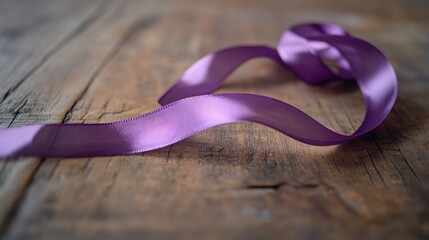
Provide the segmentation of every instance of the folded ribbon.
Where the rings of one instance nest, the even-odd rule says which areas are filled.
[[[93,124],[53,124],[31,125],[16,128],[0,129],[0,156],[80,157],[123,155],[137,153],[157,149],[180,141],[205,129],[224,124],[245,121],[259,123],[277,130],[299,141],[313,145],[331,145],[343,143],[359,137],[377,127],[386,117],[392,108],[397,96],[397,79],[393,68],[387,59],[377,48],[366,42],[350,35],[340,27],[330,24],[315,23],[298,25],[283,33],[276,49],[265,46],[241,46],[229,48],[212,53],[199,60],[188,69],[168,92],[163,95],[159,101],[162,107],[152,112],[127,120],[109,123]],[[257,57],[267,57],[290,69],[296,76],[309,84],[321,84],[336,80],[355,79],[364,97],[366,108],[366,115],[360,127],[350,136],[337,133],[325,127],[295,107],[275,99],[259,95],[234,93],[222,94],[209,94],[219,87],[226,77],[244,62]],[[333,71],[322,60],[335,61],[338,71]]]

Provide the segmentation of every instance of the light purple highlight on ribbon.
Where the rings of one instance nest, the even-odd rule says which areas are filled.
[[[171,145],[205,129],[224,124],[245,121],[259,123],[275,129],[299,141],[313,145],[329,145],[340,144],[354,139],[372,130],[384,120],[392,108],[397,96],[397,81],[394,69],[382,53],[369,43],[351,36],[344,29],[332,24],[313,23],[294,26],[282,35],[276,49],[264,46],[242,46],[225,49],[205,56],[190,67],[166,94],[160,98],[159,103],[163,106],[157,110],[132,119],[116,122],[100,124],[58,124],[32,125],[14,128],[0,129],[0,156],[81,157],[124,155],[148,151]],[[340,79],[347,80],[354,78],[363,94],[366,106],[366,115],[361,125],[356,132],[349,136],[337,133],[325,127],[295,107],[275,99],[258,95],[233,93],[229,94],[209,94],[219,87],[229,74],[245,62],[256,57],[267,57],[290,69],[296,76],[309,84],[321,84]],[[334,72],[323,63],[322,58],[337,62],[338,73]]]

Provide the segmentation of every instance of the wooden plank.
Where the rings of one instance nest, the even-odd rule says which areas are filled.
[[[248,123],[227,125],[208,130],[172,146],[148,153],[124,157],[77,159],[46,159],[39,168],[4,237],[12,239],[44,239],[53,237],[67,239],[97,238],[110,239],[172,238],[253,239],[282,239],[286,237],[300,239],[426,239],[429,235],[428,142],[429,112],[427,108],[429,87],[426,81],[429,71],[426,67],[429,32],[425,24],[429,19],[424,9],[428,5],[423,1],[414,1],[404,7],[404,1],[374,2],[370,3],[331,1],[321,3],[317,1],[233,1],[215,2],[179,1],[150,28],[145,19],[151,11],[141,12],[142,21],[136,23],[137,9],[145,9],[146,2],[131,1],[121,9],[115,7],[55,54],[55,59],[66,59],[67,67],[59,67],[54,60],[47,62],[40,70],[44,76],[59,72],[67,75],[61,88],[54,77],[42,78],[36,73],[21,88],[25,92],[41,83],[54,85],[50,89],[59,89],[66,100],[57,103],[56,95],[45,99],[35,94],[42,107],[58,115],[38,114],[38,120],[55,121],[78,122],[104,122],[128,118],[155,109],[157,97],[194,61],[208,52],[224,46],[257,43],[274,44],[281,31],[293,23],[310,18],[339,23],[355,34],[374,43],[393,61],[398,72],[400,87],[398,102],[386,122],[370,134],[356,141],[337,147],[312,147],[297,142],[265,127]],[[362,119],[364,111],[362,99],[354,84],[338,83],[316,88],[307,86],[293,77],[289,72],[268,61],[258,60],[246,64],[229,79],[220,92],[248,92],[268,95],[293,104],[333,129],[348,133],[356,129]],[[114,33],[119,26],[128,29],[119,44],[106,41],[116,47],[97,61],[85,56],[99,56],[101,48],[85,47],[85,43],[103,39],[101,33]],[[77,75],[76,71],[88,66],[90,62],[99,62],[96,74]],[[20,114],[16,119],[24,121],[30,117]],[[9,98],[20,102],[19,94]]]
[[[83,5],[81,1],[61,1],[40,0],[27,2],[5,1],[0,2],[0,127],[40,122],[44,119],[32,118],[25,118],[19,122],[15,121],[21,111],[31,113],[33,109],[25,104],[30,102],[32,97],[11,98],[14,93],[23,94],[18,88],[22,84],[59,49],[100,15],[103,8],[99,1],[92,1]],[[7,223],[6,219],[13,211],[13,207],[17,202],[40,163],[40,159],[30,158],[22,159],[1,159],[0,164],[0,230]]]
[[[5,83],[4,86],[10,87],[0,107],[0,113],[3,126],[15,126],[23,124],[46,122],[59,122],[64,121],[68,112],[86,89],[108,59],[115,54],[118,48],[131,30],[127,28],[136,23],[151,23],[160,8],[153,4],[138,5],[146,9],[136,9],[133,1],[125,2],[107,2],[106,6],[96,7],[88,17],[84,15],[86,10],[81,13],[77,11],[72,12],[75,19],[69,16],[67,21],[75,21],[79,22],[75,29],[68,29],[72,32],[64,38],[53,50],[47,50],[48,54],[41,58],[41,63],[34,64],[35,70],[30,70],[23,80],[18,80],[18,85]],[[13,206],[20,203],[16,200],[22,195],[26,185],[31,179],[40,162],[40,159],[20,159],[8,161],[1,161],[2,167],[1,175],[2,185],[0,197],[2,201],[1,214],[1,227],[6,229],[15,212]],[[36,35],[34,48],[43,43],[51,43],[55,41],[48,38],[38,39]],[[80,7],[91,10],[92,2],[86,8],[84,2],[76,2]],[[60,11],[51,6],[57,16],[62,16]],[[63,4],[67,11],[72,9]],[[57,26],[52,31],[58,28],[67,26]],[[15,58],[25,58],[20,55]],[[13,47],[19,49],[19,45]],[[32,38],[31,34],[28,38]]]

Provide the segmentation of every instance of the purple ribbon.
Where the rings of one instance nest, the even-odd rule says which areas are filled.
[[[0,129],[0,156],[80,157],[123,155],[144,152],[168,146],[206,129],[224,124],[245,121],[259,123],[277,130],[299,141],[313,145],[330,145],[339,144],[355,139],[377,127],[386,117],[392,108],[397,96],[397,80],[393,67],[382,53],[369,43],[354,37],[338,26],[330,24],[315,23],[298,25],[283,33],[276,49],[265,46],[241,46],[224,49],[205,56],[190,67],[173,86],[158,100],[162,107],[152,112],[127,120],[109,123],[95,124],[52,124],[30,125],[16,128]],[[355,79],[364,97],[366,108],[366,115],[360,127],[350,136],[337,133],[325,127],[312,118],[293,106],[275,99],[259,95],[234,93],[228,94],[209,94],[220,86],[227,76],[243,63],[255,57],[267,57],[290,69],[296,76],[309,84],[316,85],[340,79],[344,80]],[[335,61],[338,71],[332,71],[322,60]]]

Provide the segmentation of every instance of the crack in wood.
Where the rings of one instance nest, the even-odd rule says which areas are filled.
[[[167,155],[166,162],[169,162],[170,158],[170,155],[173,145],[170,145]]]
[[[21,112],[21,109],[27,104],[28,100],[29,99],[26,99],[22,101],[14,112],[15,112],[15,113],[11,121],[8,125],[7,128],[11,127],[11,126],[15,121],[17,117]]]
[[[396,171],[397,171],[401,178],[405,186],[407,183],[402,173],[396,165],[390,158],[389,161],[394,167]],[[384,155],[383,151],[379,145],[377,141],[374,137],[372,133],[369,133],[370,136],[375,143],[384,160],[387,162],[387,160],[385,156]]]
[[[295,183],[291,184],[289,182],[285,181],[279,181],[281,182],[267,183],[259,183],[251,184],[244,186],[244,189],[250,189],[248,190],[257,189],[269,189],[278,190],[283,187],[290,184],[291,188],[292,187],[295,189],[314,189],[320,187],[321,185],[325,185],[326,184],[310,183]]]
[[[387,186],[384,179],[380,173],[374,162],[372,157],[367,147],[365,147],[367,153],[371,163],[377,174],[385,187],[387,187]]]
[[[402,150],[401,149],[396,142],[393,137],[390,131],[386,125],[386,130],[389,136],[394,144],[397,148],[404,161],[412,173],[419,182],[421,182],[421,180],[415,171],[409,163],[408,161],[403,154]]]
[[[373,179],[370,173],[363,160],[361,159],[363,158],[359,158],[360,163],[362,164],[365,170],[365,171],[367,174],[370,180],[373,185],[375,184]]]
[[[256,184],[248,185],[243,188],[251,190],[258,189],[269,189],[278,190],[283,186],[287,184],[287,182],[277,182],[279,183],[267,184]]]

